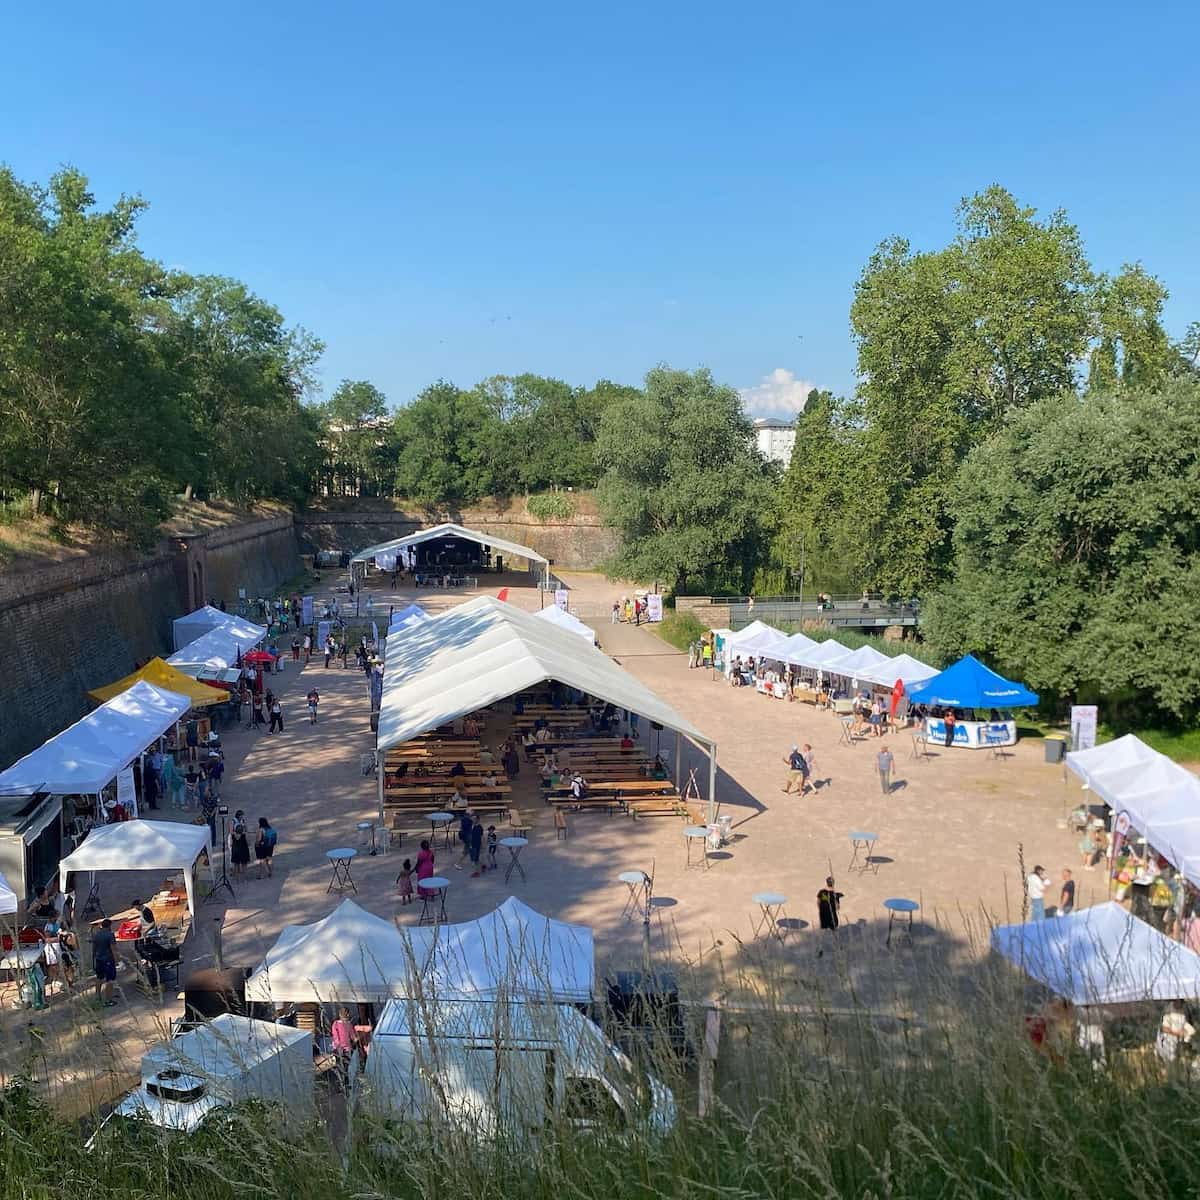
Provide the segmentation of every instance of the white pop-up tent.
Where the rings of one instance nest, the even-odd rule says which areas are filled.
[[[166,661],[178,669],[193,676],[203,669],[227,669],[236,664],[240,655],[254,648],[266,637],[267,629],[248,622],[239,622],[236,626],[221,625],[210,630],[171,655]]]
[[[442,613],[388,641],[376,746],[382,762],[385,751],[422,733],[538,685],[553,680],[670,729],[697,745],[709,758],[709,805],[715,806],[716,743],[605,654],[528,613],[491,597],[480,597]],[[380,820],[384,815],[382,770],[377,780]]]
[[[1146,1000],[1200,999],[1200,955],[1167,937],[1111,900],[1064,917],[996,927],[991,936],[992,948],[1056,994],[1078,1005],[1120,1004]]]
[[[791,665],[800,665],[799,656],[813,649],[818,643],[813,639],[802,633],[798,632],[787,637],[782,649],[781,660]]]
[[[868,674],[882,669],[890,660],[887,656],[869,646],[862,646],[840,657],[828,659],[823,663],[823,670],[830,674],[835,674],[865,682]]]
[[[875,669],[868,670],[859,674],[860,681],[891,688],[898,679],[902,680],[906,689],[932,678],[940,673],[938,669],[920,661],[905,653],[889,658]]]
[[[1200,777],[1149,747],[1134,735],[1126,735],[1111,742],[1080,751],[1071,751],[1066,757],[1067,766],[1081,778],[1095,796],[1109,805],[1117,815],[1127,814],[1130,824],[1144,835],[1157,852],[1170,861],[1193,884],[1200,887]]]
[[[141,680],[0,773],[0,795],[29,794],[42,791],[57,795],[96,795],[141,753],[191,709],[190,699]]]
[[[214,629],[226,628],[236,637],[246,639],[256,635],[261,638],[266,631],[240,616],[224,612],[210,605],[204,606],[173,621],[173,633],[174,649],[178,651]]]
[[[558,921],[541,914],[514,897],[509,897],[495,910],[471,922],[443,926],[435,930],[422,926],[406,931],[415,944],[414,959],[424,963],[422,986],[427,994],[444,998],[493,1000],[499,997],[567,1003],[589,1003],[593,998],[595,967],[593,935],[591,927]]]
[[[69,872],[128,871],[181,871],[184,876],[189,911],[195,916],[193,869],[198,860],[209,848],[209,832],[207,824],[196,825],[164,821],[130,820],[94,828],[74,852],[59,863],[60,881]]]
[[[793,664],[816,670],[828,670],[828,664],[833,660],[844,657],[850,653],[849,649],[834,639],[817,642],[809,649],[801,648],[792,652],[789,661]]]
[[[352,566],[374,560],[382,567],[382,561],[389,564],[388,570],[395,564],[398,555],[423,543],[443,539],[473,542],[507,558],[524,558],[530,565],[547,564],[548,560],[533,549],[483,532],[471,530],[452,522],[446,522],[436,526],[371,546],[355,554],[350,561]]]
[[[412,603],[392,613],[389,620],[388,634],[390,634],[398,630],[430,619],[430,615],[419,604]]]
[[[414,948],[392,922],[376,916],[346,899],[331,914],[310,925],[286,926],[263,960],[246,982],[246,1000],[278,1003],[315,1001],[320,1003],[381,1001],[410,993],[409,980],[414,970],[421,971],[423,960],[414,960]]]
[[[737,640],[734,647],[735,653],[743,657],[751,655],[780,661],[787,650],[789,640],[788,636],[776,629],[768,627],[758,631],[754,635]]]
[[[595,642],[596,638],[595,631],[567,611],[555,605],[550,605],[539,610],[534,615],[552,625],[587,639],[590,644]]]

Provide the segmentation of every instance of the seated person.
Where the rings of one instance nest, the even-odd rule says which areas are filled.
[[[465,775],[465,769],[461,761],[459,761],[452,766],[449,772],[449,776],[452,778],[460,777]]]
[[[456,781],[454,791],[450,799],[449,808],[452,810],[465,808],[468,802],[466,797],[457,781]]]
[[[666,766],[659,755],[656,756],[651,773],[653,778],[657,780],[665,780],[669,777]]]
[[[481,785],[485,788],[495,788],[497,785],[496,775],[490,769],[482,776]],[[494,801],[498,801],[500,797],[498,792],[493,791],[485,793],[486,798]]]
[[[550,740],[550,733],[548,727],[543,724],[537,728],[534,736],[535,742],[544,744]]]
[[[586,797],[588,789],[586,781],[581,774],[576,773],[571,780],[571,794],[573,799],[580,800]]]
[[[483,765],[490,765],[495,762],[495,758],[491,750],[486,746],[482,746],[479,752],[479,762]]]
[[[621,737],[620,747],[621,751],[626,753],[634,750],[635,746],[634,742],[627,732]]]

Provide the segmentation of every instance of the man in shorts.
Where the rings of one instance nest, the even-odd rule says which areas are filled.
[[[789,768],[787,782],[781,790],[785,793],[791,793],[794,785],[798,785],[798,791],[802,795],[807,785],[808,768],[804,757],[800,750],[798,745],[793,745],[791,752],[788,757],[783,760]]]
[[[93,933],[92,940],[94,970],[96,977],[96,998],[98,1003],[106,1007],[116,1006],[112,997],[113,983],[116,977],[115,945],[116,940],[111,927],[113,922],[108,918],[104,918],[99,929]]]

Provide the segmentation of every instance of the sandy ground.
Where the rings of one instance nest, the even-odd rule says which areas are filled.
[[[663,817],[637,821],[595,813],[571,814],[569,837],[559,841],[527,767],[515,782],[513,802],[534,819],[524,879],[505,885],[503,869],[475,880],[451,867],[452,851],[440,851],[438,867],[452,879],[447,904],[451,921],[473,918],[495,907],[510,891],[551,916],[592,925],[600,973],[650,960],[679,972],[693,996],[745,996],[767,976],[786,979],[799,1003],[815,989],[880,1006],[921,1010],[930,980],[971,984],[986,942],[982,918],[1021,919],[1021,865],[1042,864],[1056,881],[1063,867],[1079,867],[1075,841],[1062,818],[1080,793],[1059,767],[1043,764],[1041,742],[1020,743],[1006,760],[956,748],[914,760],[908,734],[888,738],[897,766],[894,790],[883,796],[874,767],[875,741],[842,746],[833,715],[728,686],[688,662],[649,629],[609,624],[606,614],[621,588],[594,575],[565,573],[573,610],[595,626],[604,650],[718,742],[718,801],[734,818],[734,842],[709,858],[708,869],[688,868],[681,822]],[[285,731],[275,736],[236,729],[225,737],[228,766],[224,800],[251,820],[265,814],[280,831],[273,878],[235,881],[236,896],[201,906],[184,969],[213,964],[212,932],[221,924],[226,965],[255,965],[285,925],[315,921],[335,907],[327,850],[355,846],[353,899],[378,914],[415,923],[418,906],[399,906],[393,883],[404,857],[416,857],[416,838],[372,858],[355,823],[375,817],[375,784],[358,770],[360,755],[372,748],[366,686],[360,672],[323,667],[317,659],[300,670],[289,660],[271,682],[284,701]],[[110,1090],[128,1085],[143,1047],[161,1038],[165,1020],[182,1008],[173,994],[157,1005],[126,984],[119,1007],[101,1013],[87,1000],[56,995],[42,1014],[4,1012],[0,1028],[7,1072],[28,1059],[70,1107],[87,1107],[79,1083],[104,1066]],[[638,867],[654,875],[655,908],[649,932],[621,915],[627,893],[617,874]],[[832,944],[816,931],[815,893],[831,871],[844,894],[844,933]],[[781,793],[791,744],[808,742],[816,749],[819,788],[808,796]],[[909,897],[920,904],[916,937],[886,946],[886,897]],[[389,605],[416,600],[440,610],[479,593],[384,590],[372,593],[382,625]],[[762,913],[751,897],[762,890],[785,894],[785,941],[754,936]],[[109,907],[120,907],[157,880],[110,876],[102,881]],[[877,833],[870,870],[849,870],[852,831]],[[1103,875],[1076,870],[1081,906],[1102,899]],[[705,794],[708,762],[694,747],[684,746],[684,781],[693,766]],[[321,691],[320,720],[309,725],[302,696],[314,682]],[[537,588],[512,588],[509,600],[530,610],[540,605]],[[498,742],[508,730],[499,713],[485,725],[484,741]],[[674,762],[670,731],[661,734],[663,757]],[[642,723],[642,744],[654,734]]]

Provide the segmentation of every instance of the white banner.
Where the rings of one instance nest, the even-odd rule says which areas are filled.
[[[372,621],[371,626],[373,639],[377,644],[379,640],[379,635],[378,624],[374,621]]]
[[[117,776],[117,802],[125,808],[132,818],[138,818],[138,809],[132,764],[120,770]]]
[[[1093,748],[1096,744],[1098,709],[1094,704],[1083,706],[1071,706],[1071,747],[1074,751]]]
[[[564,611],[568,611],[568,605],[569,593],[567,589],[558,589],[555,593],[555,602],[556,606]]]
[[[314,617],[314,601],[312,596],[302,596],[302,609],[301,620],[303,625],[312,625]]]
[[[648,595],[646,599],[648,620],[652,622],[660,622],[663,618],[663,600],[661,594],[653,593]]]
[[[317,642],[314,648],[319,654],[324,654],[326,642],[330,636],[331,626],[331,621],[325,620],[318,623],[317,628]]]

